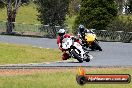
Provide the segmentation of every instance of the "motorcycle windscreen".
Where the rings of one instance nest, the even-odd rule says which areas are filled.
[[[92,34],[87,34],[85,37],[85,39],[89,42],[93,42],[95,40],[96,36]]]

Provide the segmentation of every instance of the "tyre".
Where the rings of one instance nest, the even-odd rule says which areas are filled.
[[[83,61],[81,57],[80,59],[80,56],[75,52],[77,51],[73,50],[71,52],[73,55],[75,59],[77,59],[81,64]]]
[[[90,61],[90,60],[89,58],[84,61],[88,62]]]
[[[102,51],[102,49],[97,42],[94,42],[95,49],[101,51]]]
[[[85,53],[86,56],[83,57],[86,57],[85,61],[88,62],[90,61],[90,57],[88,53]]]

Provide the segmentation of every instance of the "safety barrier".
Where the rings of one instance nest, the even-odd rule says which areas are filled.
[[[132,42],[132,32],[116,31],[112,32],[113,31],[101,30],[95,30],[95,32],[98,38],[98,40],[106,41],[110,41],[123,42]]]
[[[50,27],[49,25],[35,24],[30,24],[20,23],[22,24],[18,23],[14,23],[15,27],[13,31],[14,32],[21,34],[19,35],[24,35],[37,36],[49,38],[56,38],[57,34],[57,31],[61,28],[65,28],[68,32],[69,28],[68,27],[64,27],[58,26]],[[114,31],[100,30],[94,30],[98,38],[98,40],[105,41],[110,41],[125,42],[132,42],[132,32],[116,31],[112,32]],[[6,22],[0,22],[0,33],[5,32],[6,32]]]
[[[14,26],[15,26],[13,30],[13,32],[14,32],[21,35],[25,35],[38,36],[42,37],[55,38],[57,34],[57,31],[61,28],[63,28],[60,26],[54,26],[52,27],[48,25],[36,24],[31,24],[19,23],[15,23],[14,21]],[[4,21],[0,22],[0,33],[5,32],[6,32],[6,22],[2,22]],[[68,27],[63,27],[64,28],[68,31],[69,30]]]

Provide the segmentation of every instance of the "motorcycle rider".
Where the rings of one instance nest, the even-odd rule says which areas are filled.
[[[62,59],[62,60],[66,60],[70,58],[69,54],[63,49],[62,48],[62,40],[65,38],[70,38],[71,36],[68,34],[67,35],[65,29],[60,29],[58,32],[57,43],[59,47],[59,49],[63,52]],[[76,40],[76,42],[80,43],[79,39],[77,39],[74,37],[72,37],[72,38]]]
[[[81,24],[80,26],[79,24],[79,26],[78,30],[79,28],[78,35],[82,40],[82,44],[86,43],[85,42],[85,33],[91,33],[95,34],[93,31],[88,29],[84,27],[85,26]]]

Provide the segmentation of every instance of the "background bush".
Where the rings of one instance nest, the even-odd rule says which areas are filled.
[[[126,16],[128,17],[124,16],[120,16],[114,20],[108,25],[106,29],[110,31],[119,31],[130,32],[131,31],[132,33],[132,20],[131,16]]]
[[[98,30],[102,30],[106,28],[106,27],[117,15],[117,6],[115,2],[113,1],[115,0],[82,0],[81,3],[81,7],[78,15],[75,21],[75,23],[73,29],[74,29],[73,32],[75,33],[77,28],[79,24],[83,24],[85,27],[89,28],[93,28]]]

